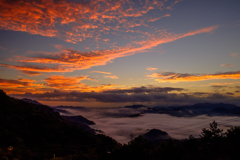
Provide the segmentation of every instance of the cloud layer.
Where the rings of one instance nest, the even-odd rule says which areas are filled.
[[[100,129],[105,134],[115,139],[121,143],[127,143],[132,139],[137,136],[145,133],[149,130],[154,128],[162,130],[167,132],[171,137],[179,139],[184,139],[189,138],[189,135],[194,135],[192,136],[198,137],[201,133],[202,128],[207,128],[214,119],[218,124],[220,128],[227,129],[229,125],[239,125],[239,117],[219,116],[211,116],[203,115],[190,118],[188,117],[175,117],[165,114],[144,114],[140,116],[132,118],[128,116],[130,115],[137,114],[143,112],[144,108],[135,109],[131,108],[118,108],[96,109],[79,109],[72,107],[68,109],[64,108],[72,115],[81,115],[95,122],[97,124],[90,126],[96,129]]]
[[[40,0],[36,1],[28,0],[18,0],[16,1],[0,0],[0,28],[6,30],[20,31],[27,32],[31,34],[38,34],[44,36],[61,38],[68,42],[75,43],[83,40],[87,38],[101,37],[100,33],[107,34],[110,32],[116,31],[120,32],[124,29],[131,28],[137,26],[146,26],[145,21],[153,22],[161,18],[170,16],[169,14],[163,15],[157,18],[154,17],[149,20],[145,17],[149,11],[156,9],[157,10],[169,9],[170,4],[165,1],[157,1],[153,0],[147,1],[137,1],[119,0],[115,1],[103,0],[78,1],[70,0],[60,0],[56,1],[52,0]],[[140,18],[141,16],[141,20],[139,23]]]
[[[239,96],[232,96],[235,94],[228,92],[224,93],[216,92],[186,92],[187,90],[182,88],[164,87],[157,87],[153,86],[145,87],[137,87],[126,89],[113,89],[114,85],[106,86],[92,87],[88,86],[84,87],[79,87],[81,92],[77,91],[71,91],[72,85],[68,91],[58,90],[43,93],[39,93],[31,94],[33,93],[17,94],[12,94],[12,96],[19,97],[26,97],[38,100],[45,101],[54,101],[77,102],[91,102],[112,103],[149,103],[152,105],[171,105],[190,104],[202,102],[223,102],[227,103],[240,104]]]

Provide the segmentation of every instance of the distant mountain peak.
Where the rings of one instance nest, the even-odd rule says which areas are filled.
[[[0,97],[4,98],[2,97],[8,97],[8,95],[2,90],[0,90]]]
[[[147,106],[141,105],[132,105],[130,106],[126,106],[123,108],[129,108],[136,109],[144,107],[147,108]]]
[[[144,134],[143,137],[144,137],[150,140],[155,140],[168,139],[170,137],[167,132],[157,129],[151,129],[151,130]]]
[[[44,105],[38,102],[38,101],[26,98],[22,98],[24,99],[20,99],[26,102],[39,105]]]

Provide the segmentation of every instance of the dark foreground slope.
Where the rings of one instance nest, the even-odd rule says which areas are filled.
[[[101,159],[101,157],[118,144],[112,138],[102,135],[95,135],[80,128],[72,124],[52,109],[44,105],[34,104],[14,99],[8,96],[0,89],[0,158],[8,157],[9,160],[15,158],[24,160],[31,159],[38,160],[54,158],[54,153],[56,157],[69,157],[65,159],[70,159],[75,156],[79,159]]]
[[[240,158],[239,150],[240,146],[240,127],[232,127],[225,133],[217,127],[217,123],[215,122],[211,123],[209,129],[203,129],[199,139],[192,136],[185,140],[177,141],[170,139],[163,141],[160,145],[155,145],[150,141],[140,136],[136,138],[130,142],[126,145],[121,146],[113,151],[111,159],[116,160],[121,160],[125,159],[132,160],[190,160],[239,160]],[[167,135],[167,133],[162,131],[152,130],[149,134],[151,135],[150,139],[154,135]]]
[[[69,119],[64,118],[52,109],[44,105],[34,104],[11,98],[2,91],[0,91],[0,160],[51,160],[55,159],[62,160],[86,160],[91,159],[96,160],[100,159],[105,160],[151,160],[203,160],[201,159],[210,160],[239,160],[240,158],[239,152],[240,144],[240,127],[232,127],[225,133],[217,127],[217,123],[215,121],[211,123],[209,129],[203,129],[199,139],[191,136],[186,140],[175,141],[171,139],[166,139],[161,143],[154,143],[155,139],[159,142],[159,138],[168,137],[167,133],[159,130],[150,130],[148,134],[144,137],[140,136],[134,139],[127,144],[123,145],[118,144],[112,139],[103,135],[96,135],[86,131],[78,127],[74,123],[70,123]],[[74,121],[80,121],[78,117],[73,117]],[[82,117],[80,119],[82,122]]]

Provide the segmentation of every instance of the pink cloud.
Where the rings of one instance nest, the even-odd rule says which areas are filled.
[[[113,76],[104,76],[104,78],[117,79],[119,78],[115,75],[111,75]]]
[[[146,68],[146,70],[153,71],[159,69],[157,68],[150,67]]]

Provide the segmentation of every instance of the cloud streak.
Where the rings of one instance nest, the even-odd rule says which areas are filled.
[[[0,86],[3,87],[20,87],[29,86],[33,86],[33,83],[31,82],[35,82],[35,80],[25,79],[12,80],[10,79],[0,79]]]
[[[33,74],[38,75],[42,73],[40,72],[71,72],[72,70],[56,67],[52,67],[40,66],[34,66],[26,65],[24,66],[16,65],[0,64],[0,66],[11,68],[18,70],[20,70],[24,72],[25,73],[33,75],[35,75]]]
[[[92,71],[89,73],[96,73],[107,74],[111,74],[113,73],[101,71]]]
[[[148,22],[153,22],[158,20],[164,17],[170,17],[170,14],[166,14],[166,15],[156,18],[148,20]]]
[[[157,35],[153,37],[149,40],[142,43],[138,46],[129,46],[124,48],[120,48],[111,50],[103,50],[87,52],[82,52],[77,50],[67,49],[62,49],[61,52],[51,53],[47,53],[47,56],[29,57],[18,57],[23,58],[18,61],[24,63],[34,63],[51,65],[55,65],[58,67],[50,67],[42,66],[44,67],[28,66],[17,66],[5,64],[0,64],[0,66],[3,66],[16,69],[18,70],[36,72],[71,72],[75,70],[79,70],[88,69],[94,66],[98,66],[105,65],[115,59],[121,57],[129,56],[146,50],[151,49],[161,44],[172,42],[185,37],[192,36],[197,34],[211,32],[217,29],[219,26],[213,26],[209,27],[191,31],[186,33],[178,34],[169,33]]]
[[[223,64],[220,66],[225,67],[232,67],[234,65],[230,64]]]
[[[240,71],[235,71],[237,72],[225,72],[213,74],[190,74],[184,73],[186,74],[180,73],[170,72],[154,73],[150,75],[146,75],[146,77],[153,78],[156,80],[154,81],[163,82],[169,82],[173,83],[182,82],[201,81],[207,80],[218,79],[239,79],[240,77]]]

